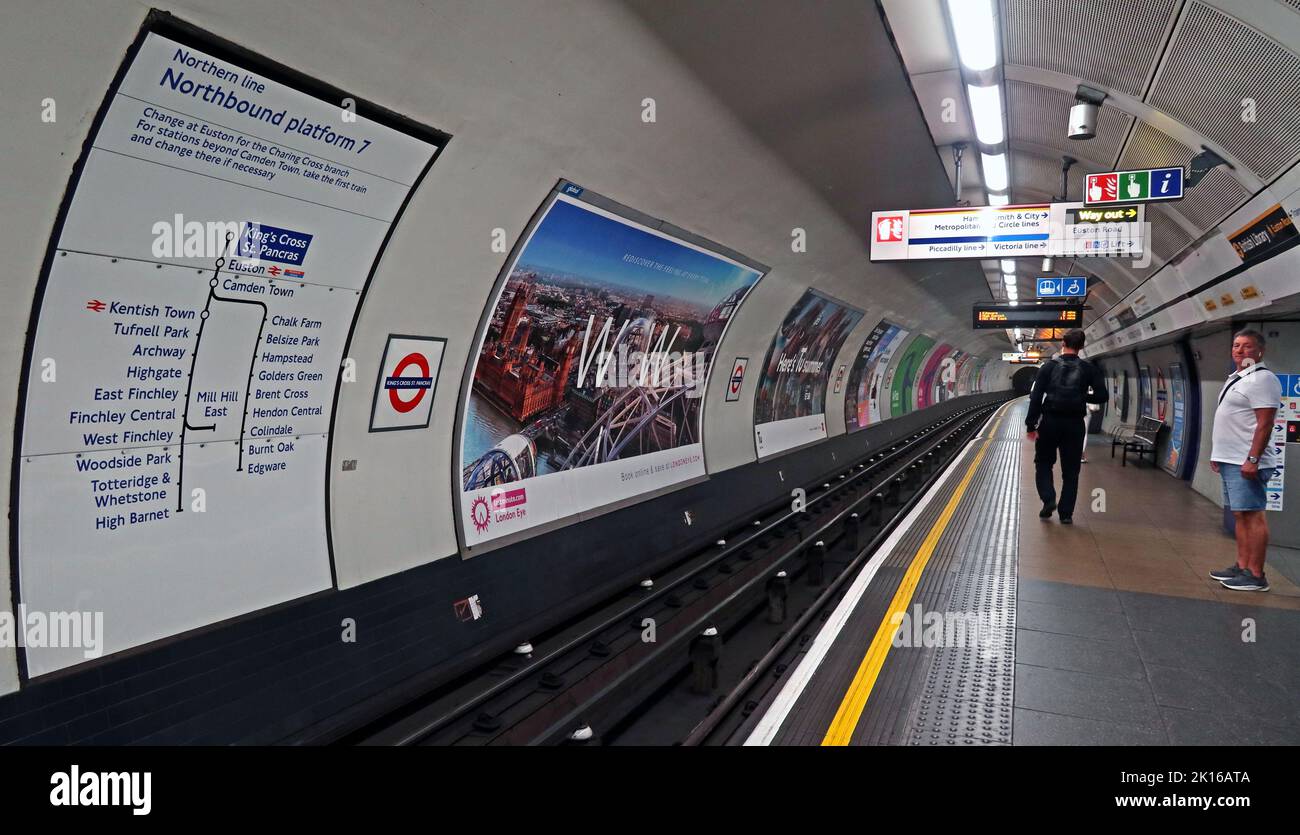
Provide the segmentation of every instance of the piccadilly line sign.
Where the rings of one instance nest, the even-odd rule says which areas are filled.
[[[1140,257],[1144,249],[1144,206],[1115,207],[1119,212],[1090,210],[1081,202],[1014,205],[1015,206],[881,211],[873,213],[870,234],[870,260],[925,260],[981,258],[1112,256],[1119,257]]]

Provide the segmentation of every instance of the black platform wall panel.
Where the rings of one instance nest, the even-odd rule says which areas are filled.
[[[726,470],[692,486],[464,561],[454,555],[351,589],[326,592],[27,683],[16,693],[0,698],[0,744],[256,744],[317,739],[316,729],[338,723],[338,717],[361,713],[359,705],[377,709],[411,691],[448,680],[541,633],[754,518],[756,512],[789,502],[792,489],[832,477],[864,454],[910,435],[959,409],[1009,399],[1010,391],[962,397],[770,459]],[[461,623],[452,603],[475,593],[482,600],[483,618]],[[355,620],[356,642],[343,642],[343,620]],[[736,432],[753,432],[748,422],[737,422]]]

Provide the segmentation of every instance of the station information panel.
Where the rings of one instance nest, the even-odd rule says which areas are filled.
[[[1003,329],[1011,327],[1058,328],[1080,327],[1082,321],[1083,307],[1079,305],[1069,306],[1041,306],[1013,307],[1005,305],[975,305],[973,309],[973,328],[978,329]]]

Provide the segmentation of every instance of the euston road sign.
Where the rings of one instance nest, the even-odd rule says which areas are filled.
[[[1037,281],[1037,298],[1084,298],[1087,294],[1087,277],[1039,277]]]
[[[1087,175],[1085,187],[1085,204],[1090,205],[1124,202],[1144,202],[1182,199],[1184,195],[1182,167],[1111,172]]]

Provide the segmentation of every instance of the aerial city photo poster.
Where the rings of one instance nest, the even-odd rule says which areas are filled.
[[[519,250],[491,307],[474,363],[462,421],[460,455],[461,527],[466,545],[470,547],[705,476],[700,411],[714,354],[733,313],[762,275],[761,271],[563,193],[558,192]]]
[[[758,456],[763,457],[825,438],[825,408],[830,369],[843,343],[862,318],[863,312],[843,304],[809,288],[788,313],[767,354],[756,392],[754,418],[755,443]]]

